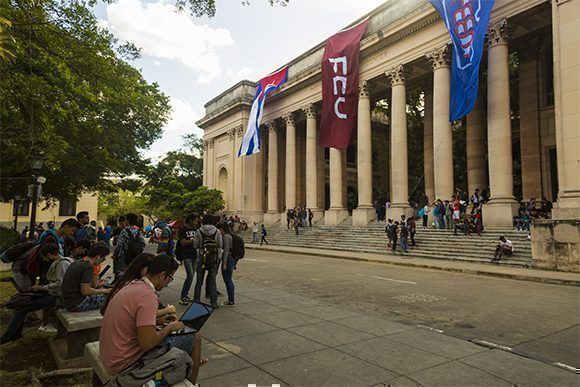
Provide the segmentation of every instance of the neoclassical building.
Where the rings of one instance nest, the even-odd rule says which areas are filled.
[[[351,147],[346,150],[322,148],[318,145],[321,93],[320,62],[324,48],[324,42],[289,62],[288,81],[281,89],[269,96],[264,109],[261,132],[262,153],[251,156],[237,157],[255,90],[255,82],[243,80],[205,104],[206,116],[196,124],[204,130],[204,185],[223,191],[228,212],[270,224],[280,221],[286,208],[304,204],[329,225],[337,224],[348,216],[347,196],[354,192],[357,202],[352,211],[353,225],[366,225],[373,216],[373,192],[380,190],[388,192],[392,205],[387,216],[396,217],[411,210],[408,203],[410,194],[407,116],[408,93],[419,90],[424,104],[422,185],[430,201],[450,199],[454,191],[453,130],[449,120],[450,68],[449,61],[450,39],[441,18],[427,0],[386,1],[372,12],[360,48],[360,90],[357,131]],[[485,224],[492,227],[510,226],[517,206],[513,188],[517,183],[523,199],[546,197],[555,201],[554,218],[580,219],[580,0],[496,0],[490,23],[485,51],[480,70],[481,85],[475,107],[461,124],[465,126],[467,184],[463,190],[489,189],[491,199],[484,209]],[[376,114],[375,105],[388,106],[386,118]],[[519,105],[519,119],[514,120],[510,101]],[[510,79],[510,64],[516,60],[518,73]],[[514,167],[520,176],[516,182]]]

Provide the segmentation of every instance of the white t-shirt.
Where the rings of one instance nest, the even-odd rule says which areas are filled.
[[[512,252],[514,251],[513,245],[511,241],[508,239],[506,239],[505,242],[502,242],[500,241],[502,247],[511,248]]]
[[[427,214],[429,213],[429,207],[430,206],[426,205],[424,207],[424,213]]]

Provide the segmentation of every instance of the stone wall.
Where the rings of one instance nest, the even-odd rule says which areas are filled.
[[[532,240],[532,256],[534,268],[576,272],[580,272],[580,220],[576,219],[572,220],[538,220],[533,222],[531,230]]]

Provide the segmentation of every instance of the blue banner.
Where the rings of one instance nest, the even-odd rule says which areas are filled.
[[[483,52],[484,41],[488,26],[491,12],[494,4],[494,0],[430,0],[431,4],[435,7],[442,17],[450,34],[452,42],[451,82],[450,97],[450,122],[460,119],[471,111],[477,97],[479,77],[479,67]]]

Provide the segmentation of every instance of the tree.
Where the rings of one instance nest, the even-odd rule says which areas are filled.
[[[15,59],[11,62],[0,63],[0,123],[1,173],[0,196],[4,201],[24,193],[29,182],[22,177],[30,176],[28,157],[33,151],[43,151],[47,161],[41,174],[48,179],[42,190],[46,198],[71,197],[87,190],[114,190],[111,178],[143,173],[147,170],[148,161],[141,156],[140,151],[147,148],[161,135],[170,111],[169,99],[160,90],[157,84],[148,84],[139,72],[127,62],[139,57],[139,52],[132,44],[121,44],[107,31],[99,27],[90,7],[95,1],[47,0],[41,2],[17,0],[0,0],[0,14],[12,23],[11,34],[15,40]]]
[[[98,211],[99,217],[113,224],[118,216],[129,213],[144,214],[148,214],[147,202],[147,198],[142,195],[138,192],[137,193],[130,191],[121,189],[116,192],[106,192],[100,195],[99,196]]]
[[[15,41],[14,37],[7,32],[7,29],[11,27],[12,24],[10,20],[0,17],[0,62],[10,61],[16,58],[13,49]]]
[[[192,193],[186,205],[186,212],[199,214],[208,213],[214,213],[223,210],[225,206],[225,202],[222,196],[222,192],[217,189],[211,189],[202,185]]]
[[[175,3],[176,7],[179,11],[183,11],[184,9],[188,9],[192,15],[199,17],[204,15],[210,17],[215,16],[216,8],[215,4],[215,0],[176,0]],[[289,0],[266,0],[271,6],[275,5],[286,6]],[[244,5],[250,5],[250,0],[244,0],[240,2]]]

